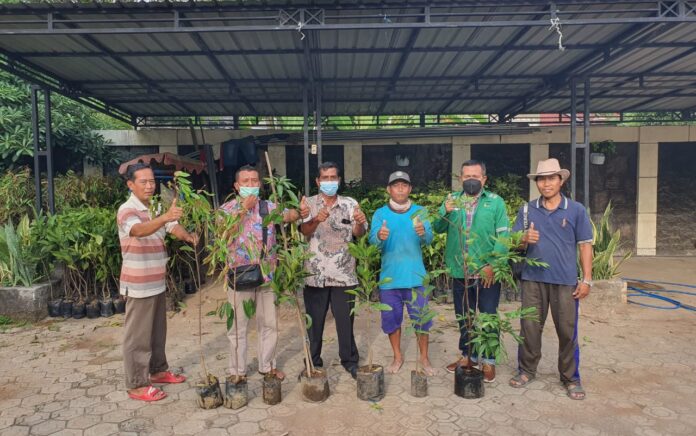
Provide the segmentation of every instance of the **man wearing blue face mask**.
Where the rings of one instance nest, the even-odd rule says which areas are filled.
[[[348,250],[348,243],[367,232],[367,221],[356,200],[336,194],[341,179],[338,164],[331,162],[325,162],[319,166],[319,176],[316,180],[320,193],[303,200],[302,204],[309,208],[309,217],[304,218],[301,231],[308,239],[312,257],[304,266],[311,275],[306,280],[306,286],[304,290],[304,299],[306,310],[312,321],[309,333],[311,357],[315,367],[323,367],[321,355],[325,317],[330,306],[335,319],[341,364],[355,379],[359,357],[353,333],[352,298],[344,291],[352,289],[357,285],[356,262]]]
[[[487,180],[485,163],[473,160],[463,162],[461,173],[462,191],[450,194],[439,210],[440,218],[433,223],[433,229],[439,233],[447,232],[445,261],[453,280],[453,295],[455,312],[460,319],[458,323],[460,331],[459,349],[462,353],[458,360],[446,367],[447,371],[453,373],[458,366],[477,366],[481,362],[485,382],[492,382],[495,378],[495,356],[468,356],[468,334],[469,327],[461,317],[470,309],[477,309],[481,312],[493,314],[497,312],[500,293],[500,284],[495,282],[493,271],[491,264],[495,252],[504,253],[506,249],[504,245],[496,242],[495,237],[509,235],[509,222],[504,201],[501,197],[484,189]]]
[[[278,334],[276,322],[275,296],[269,285],[276,263],[276,259],[272,249],[276,242],[275,228],[272,223],[263,229],[263,216],[268,214],[276,208],[275,204],[269,201],[258,199],[261,182],[257,169],[251,166],[243,166],[236,172],[234,188],[240,196],[220,206],[222,210],[229,214],[240,216],[241,231],[238,236],[228,241],[229,263],[230,269],[258,264],[262,261],[268,264],[269,268],[263,278],[263,283],[257,287],[238,289],[232,285],[228,286],[228,300],[233,306],[235,315],[233,327],[227,331],[230,344],[229,364],[228,371],[230,376],[246,377],[247,357],[247,329],[249,321],[244,312],[244,302],[250,300],[255,303],[258,341],[257,352],[260,373],[265,374],[269,372],[284,380],[285,374],[276,368],[275,360],[275,350]],[[295,210],[286,210],[283,214],[284,222],[290,222],[309,215],[309,209],[304,205],[299,212]]]

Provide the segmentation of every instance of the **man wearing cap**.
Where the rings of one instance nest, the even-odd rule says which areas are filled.
[[[497,241],[497,237],[509,235],[509,222],[504,199],[484,188],[487,180],[485,163],[473,160],[462,163],[460,178],[463,190],[449,195],[439,211],[440,218],[435,221],[433,225],[435,231],[439,233],[447,232],[445,261],[453,281],[453,295],[455,311],[461,333],[458,346],[462,356],[445,368],[453,374],[458,366],[478,365],[480,356],[485,382],[493,382],[495,378],[495,356],[489,355],[484,356],[468,355],[468,326],[464,319],[467,310],[477,310],[484,313],[496,314],[500,296],[500,283],[495,282],[492,264],[495,253],[504,254],[507,249],[505,245]]]
[[[405,303],[412,321],[419,332],[428,332],[432,324],[431,320],[418,324],[422,319],[419,315],[427,302],[422,284],[426,272],[422,258],[422,244],[431,244],[433,237],[430,222],[424,218],[425,208],[412,203],[409,198],[412,188],[409,175],[402,171],[396,171],[389,176],[387,190],[390,197],[388,204],[378,209],[373,216],[369,239],[371,244],[379,246],[381,253],[381,263],[380,280],[389,277],[391,281],[382,285],[380,289],[380,301],[390,306],[391,310],[381,312],[382,330],[388,335],[394,354],[393,362],[387,369],[387,373],[397,373],[404,361],[400,346],[401,332],[401,325],[403,318],[403,307]],[[417,339],[421,365],[426,374],[430,376],[435,374],[428,357],[428,333],[417,333]]]
[[[566,169],[562,169],[557,159],[539,161],[536,173],[527,176],[535,181],[541,197],[528,203],[527,211],[528,228],[524,229],[524,207],[520,209],[513,230],[518,231],[525,230],[522,248],[527,250],[527,256],[549,264],[548,268],[524,265],[522,275],[522,308],[537,307],[539,320],[521,320],[521,335],[524,339],[518,350],[519,373],[510,380],[510,385],[517,388],[525,386],[535,378],[538,363],[541,357],[541,340],[543,328],[550,307],[559,341],[558,366],[561,381],[564,385],[570,398],[576,400],[583,400],[586,396],[579,377],[578,314],[579,301],[588,295],[592,286],[592,228],[585,206],[562,195],[560,189],[571,173]],[[579,250],[583,279],[578,281],[577,256]]]

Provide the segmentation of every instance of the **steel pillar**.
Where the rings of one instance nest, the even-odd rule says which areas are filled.
[[[576,134],[577,124],[577,116],[576,105],[577,101],[576,88],[576,78],[570,78],[571,98],[571,112],[570,116],[571,120],[570,130],[571,168],[571,197],[574,201],[576,198],[576,176],[575,172],[577,164],[576,152],[577,148]]]
[[[305,196],[309,196],[310,194],[309,160],[309,127],[308,90],[307,84],[303,88],[303,146],[304,168]]]
[[[43,208],[42,202],[41,181],[41,157],[46,157],[47,181],[47,191],[48,209],[51,214],[55,213],[54,190],[53,158],[52,151],[52,131],[51,108],[50,91],[35,85],[31,87],[31,102],[33,141],[34,149],[34,168],[35,190],[36,199],[35,206],[37,213],[41,212]],[[41,134],[39,126],[38,95],[39,91],[43,91],[45,119],[45,151],[41,147]]]
[[[584,126],[584,168],[583,189],[584,187],[583,204],[588,210],[590,206],[590,190],[589,186],[590,166],[590,111],[590,81],[589,77],[585,77],[584,84],[584,118],[583,122]]]
[[[316,118],[315,122],[316,128],[316,134],[317,156],[317,161],[320,166],[323,162],[322,147],[322,121],[321,108],[322,98],[321,87],[317,86],[315,89]]]

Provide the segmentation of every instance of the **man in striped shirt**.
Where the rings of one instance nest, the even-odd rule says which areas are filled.
[[[188,233],[177,221],[182,215],[182,209],[176,206],[176,198],[165,213],[153,217],[148,206],[156,186],[153,172],[149,166],[139,163],[129,167],[127,173],[127,184],[131,192],[129,199],[118,208],[117,222],[123,261],[120,279],[120,293],[127,298],[123,347],[126,384],[130,398],[145,401],[157,401],[166,397],[166,393],[152,386],[153,383],[182,383],[186,377],[169,372],[165,353],[166,333],[166,307],[165,286],[166,266],[168,259],[164,240],[167,232],[173,234],[176,238],[195,245],[198,237]]]

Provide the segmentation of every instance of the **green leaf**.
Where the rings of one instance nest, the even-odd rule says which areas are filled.
[[[255,314],[256,310],[256,304],[254,300],[250,299],[247,299],[243,301],[243,307],[245,315],[247,319],[251,319]]]
[[[380,311],[391,311],[392,309],[392,307],[387,304],[381,303],[376,303],[375,306],[376,309]]]

